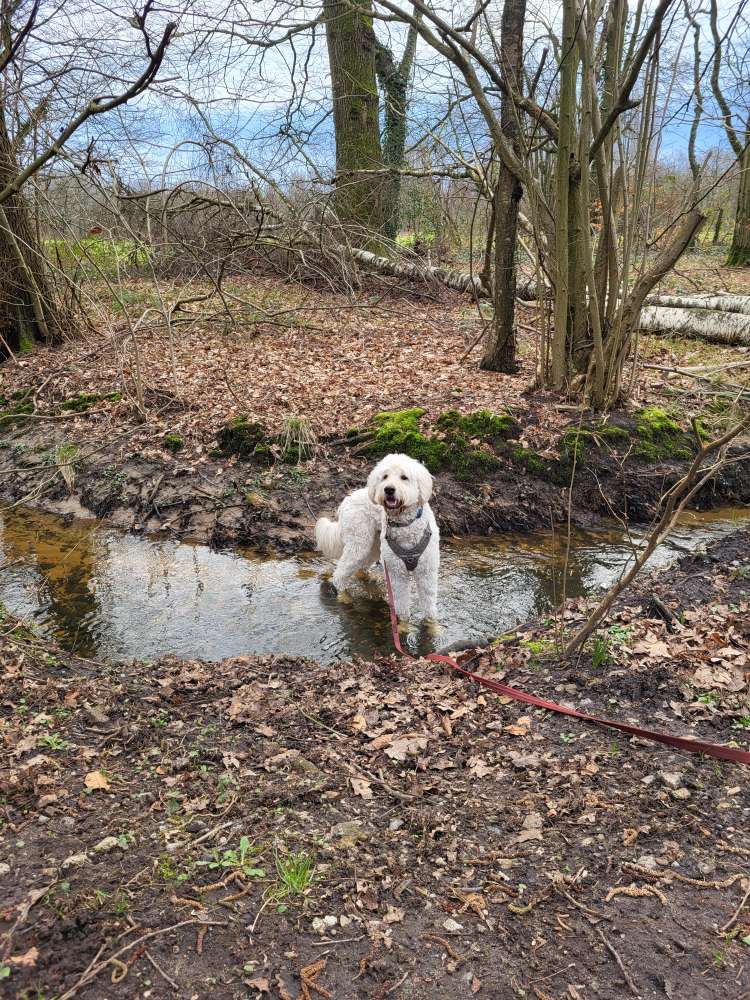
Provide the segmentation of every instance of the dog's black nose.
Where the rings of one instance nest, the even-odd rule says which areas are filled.
[[[395,487],[391,486],[385,486],[384,491],[385,495],[389,496],[393,496],[395,493]]]

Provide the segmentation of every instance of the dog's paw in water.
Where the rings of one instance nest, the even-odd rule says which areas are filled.
[[[353,600],[351,596],[348,592],[344,590],[337,591],[337,599],[338,603],[345,605],[349,605],[353,604]]]

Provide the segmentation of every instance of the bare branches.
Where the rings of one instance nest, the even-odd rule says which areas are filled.
[[[92,117],[113,111],[142,93],[152,84],[159,70],[171,39],[176,29],[176,23],[169,23],[165,28],[158,46],[151,52],[148,65],[143,72],[131,85],[118,95],[97,97],[88,102],[85,108],[64,127],[55,141],[39,154],[22,170],[0,190],[0,205],[19,192],[25,183],[49,161],[58,155],[71,137]]]

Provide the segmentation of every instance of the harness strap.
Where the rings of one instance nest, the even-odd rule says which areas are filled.
[[[386,532],[386,540],[396,556],[401,559],[405,566],[408,572],[413,572],[416,568],[420,558],[426,549],[432,537],[432,530],[428,524],[418,543],[411,547],[405,547]]]

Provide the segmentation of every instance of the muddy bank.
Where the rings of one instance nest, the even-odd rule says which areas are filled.
[[[625,516],[634,523],[649,521],[663,494],[685,471],[695,447],[690,435],[653,407],[647,422],[637,415],[615,414],[607,423],[588,421],[547,439],[532,412],[512,418],[483,411],[464,416],[449,410],[431,424],[415,409],[394,413],[398,420],[354,429],[349,437],[318,441],[310,457],[298,450],[298,465],[281,459],[278,446],[252,440],[252,448],[236,444],[234,430],[207,450],[182,455],[179,436],[133,447],[133,430],[117,431],[105,399],[73,423],[29,420],[0,424],[0,501],[80,516],[93,516],[134,532],[160,532],[207,542],[215,547],[249,546],[259,551],[297,552],[312,549],[312,527],[318,514],[334,510],[345,493],[362,485],[374,461],[389,450],[404,450],[427,463],[435,472],[434,507],[444,535],[542,530],[567,521],[570,482],[572,523],[587,528],[614,516]],[[697,509],[750,502],[750,461],[739,448],[737,458],[694,499]]]
[[[327,666],[290,658],[240,657],[217,664],[171,659],[123,667],[84,661],[10,631],[6,621],[0,651],[2,671],[4,825],[0,831],[0,931],[6,935],[0,968],[8,996],[279,998],[326,994],[341,1000],[531,996],[546,999],[686,996],[704,1000],[746,996],[750,986],[750,911],[740,905],[748,887],[750,798],[745,773],[736,766],[672,752],[495,698],[433,665],[392,659]],[[748,746],[747,655],[750,644],[750,532],[744,530],[645,585],[602,629],[604,645],[567,664],[555,656],[555,622],[514,634],[471,662],[507,682],[597,712],[719,742]],[[653,614],[646,601],[655,592],[677,613],[679,629]],[[564,625],[574,628],[585,608],[571,604]]]

